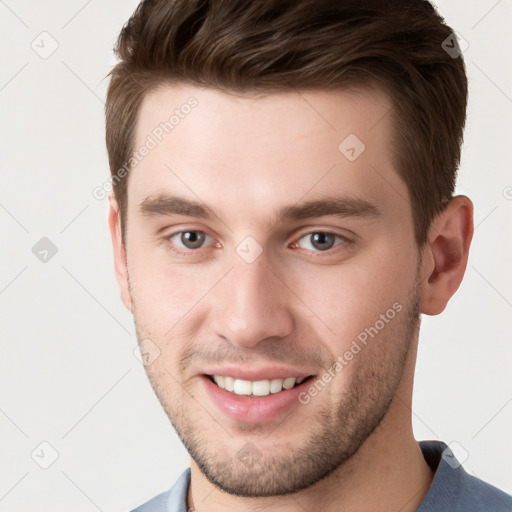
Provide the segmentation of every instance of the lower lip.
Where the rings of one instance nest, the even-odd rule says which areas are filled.
[[[228,391],[219,387],[206,376],[202,376],[205,388],[212,402],[225,414],[235,420],[250,423],[262,423],[277,419],[290,412],[293,407],[301,405],[298,399],[300,393],[309,385],[309,378],[293,388],[276,393],[261,397],[240,395]]]

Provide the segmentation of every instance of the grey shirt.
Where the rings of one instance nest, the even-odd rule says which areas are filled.
[[[423,441],[419,444],[426,461],[435,473],[431,486],[417,512],[512,512],[512,497],[496,488],[468,474],[462,467],[446,444],[438,441]],[[171,489],[157,496],[131,512],[187,512],[187,497],[190,480],[190,467],[179,478]]]

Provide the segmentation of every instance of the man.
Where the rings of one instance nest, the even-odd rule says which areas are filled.
[[[155,0],[142,2],[121,33],[116,50],[121,61],[112,71],[106,106],[107,145],[114,189],[109,219],[113,242],[116,272],[124,304],[134,315],[138,338],[153,389],[191,456],[191,466],[170,489],[136,510],[141,511],[231,510],[486,511],[512,510],[512,497],[466,473],[443,442],[415,442],[411,424],[411,403],[420,314],[439,315],[462,281],[473,231],[472,202],[466,197],[453,195],[465,119],[467,88],[465,68],[452,31],[428,2],[420,0],[321,1]]]

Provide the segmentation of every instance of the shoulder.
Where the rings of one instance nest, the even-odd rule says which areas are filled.
[[[181,475],[172,487],[172,488],[158,495],[142,505],[131,511],[132,512],[187,512],[187,497],[190,480],[190,468],[187,468]]]
[[[168,508],[169,497],[171,490],[171,488],[153,498],[149,501],[133,510],[130,512],[167,512]]]
[[[431,486],[417,512],[438,512],[442,511],[459,512],[512,512],[512,497],[495,487],[467,473],[446,444],[438,441],[424,441],[419,443],[426,461],[435,472]]]
[[[463,479],[463,492],[461,505],[466,510],[502,512],[512,511],[512,497],[499,489],[471,475],[465,473]]]

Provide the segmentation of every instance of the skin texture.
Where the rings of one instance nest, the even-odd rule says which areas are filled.
[[[198,105],[129,173],[128,205],[124,244],[116,201],[111,197],[110,221],[117,278],[124,304],[134,315],[139,341],[150,339],[161,355],[145,368],[158,398],[191,455],[192,477],[187,506],[200,510],[341,510],[416,510],[433,478],[413,437],[410,412],[420,313],[440,314],[463,278],[472,231],[472,204],[466,197],[455,197],[433,223],[426,246],[416,246],[408,189],[395,170],[392,154],[391,104],[385,94],[375,90],[324,92],[316,91],[240,96],[175,83],[149,93],[141,106],[134,147],[139,148],[153,129],[193,95]],[[299,403],[287,414],[264,422],[241,422],[225,415],[206,395],[203,375],[211,364],[254,369],[282,366],[293,369],[290,377],[304,373],[319,379],[365,330],[374,325],[393,305],[399,310],[306,406]],[[279,219],[281,208],[334,197],[362,201],[376,210],[356,215],[311,215],[297,219]],[[162,214],[162,207],[143,213],[140,206],[166,194],[201,203],[215,212],[210,219],[187,214]],[[337,147],[351,133],[365,144],[365,150],[352,162]],[[184,247],[179,232],[206,232],[205,244],[196,250]],[[322,251],[312,244],[311,233],[335,234],[333,247]],[[250,252],[263,252],[250,264],[235,249],[251,236]],[[257,450],[257,461],[249,467],[238,455],[247,442]]]

